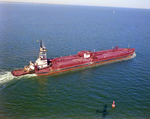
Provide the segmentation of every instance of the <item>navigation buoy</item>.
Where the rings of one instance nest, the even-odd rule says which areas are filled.
[[[115,101],[113,101],[112,108],[115,108]]]

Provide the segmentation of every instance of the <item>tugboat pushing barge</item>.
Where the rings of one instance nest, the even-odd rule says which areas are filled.
[[[57,58],[49,59],[47,58],[46,51],[47,53],[46,46],[45,48],[43,44],[42,46],[42,41],[40,41],[40,46],[39,55],[38,59],[34,63],[30,61],[30,62],[29,66],[26,66],[22,69],[15,70],[11,72],[13,76],[19,76],[29,74],[36,74],[37,76],[54,74],[56,73],[63,72],[71,70],[95,65],[104,64],[106,63],[120,61],[133,58],[136,56],[135,49],[136,48],[120,48],[116,47],[113,49],[99,51],[95,52],[87,51],[81,51],[77,53],[79,54],[67,56]]]

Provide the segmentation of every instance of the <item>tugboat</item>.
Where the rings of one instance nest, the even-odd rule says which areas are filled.
[[[40,45],[39,56],[37,60],[36,60],[34,64],[31,60],[29,63],[29,66],[24,66],[24,68],[22,69],[15,70],[10,73],[14,76],[19,76],[29,74],[34,74],[35,72],[35,70],[41,70],[41,69],[49,67],[51,65],[47,65],[49,64],[48,61],[46,51],[47,53],[46,46],[45,48],[43,44],[42,46],[42,41],[40,41]]]
[[[42,41],[40,41],[40,46],[39,55],[38,59],[34,63],[30,61],[29,64],[29,66],[25,66],[23,69],[15,70],[11,72],[13,76],[19,76],[29,74],[35,74],[38,76],[45,75],[49,75],[57,73],[81,68],[86,67],[108,63],[113,62],[120,61],[133,58],[136,56],[135,49],[136,48],[119,48],[118,46],[112,49],[99,51],[95,52],[87,51],[81,51],[77,53],[79,54],[67,56],[57,58],[49,59],[47,57],[46,53],[47,51],[45,46],[43,44],[42,46]]]

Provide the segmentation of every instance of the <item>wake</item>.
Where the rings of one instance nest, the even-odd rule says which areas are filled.
[[[27,78],[37,76],[34,74],[29,74],[17,77],[13,76],[10,71],[5,71],[0,69],[0,84],[1,84],[11,81],[11,80],[25,78],[23,77]],[[136,57],[136,54],[135,51],[131,57],[120,60],[113,61],[111,62],[107,62],[109,63],[116,62],[124,60],[128,60]],[[108,63],[104,63],[102,64],[106,64]],[[99,64],[98,63],[98,65],[99,65]]]
[[[1,71],[0,74],[0,84],[2,84],[10,81],[16,79],[20,79],[24,77],[28,77],[26,78],[37,76],[34,74],[30,74],[17,77],[14,76],[10,73],[12,72],[6,71]]]

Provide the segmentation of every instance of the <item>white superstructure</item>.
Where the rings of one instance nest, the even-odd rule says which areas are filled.
[[[37,65],[39,69],[42,68],[49,66],[48,65],[47,60],[47,56],[46,51],[47,53],[46,47],[42,46],[42,40],[40,43],[40,47],[39,56],[37,60],[35,61],[35,65]]]

